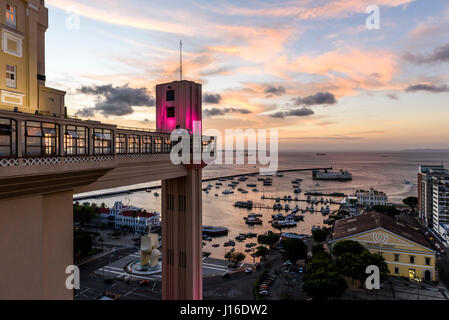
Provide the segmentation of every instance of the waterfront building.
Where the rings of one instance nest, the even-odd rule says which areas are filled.
[[[346,197],[342,199],[342,200],[340,203],[340,210],[343,210],[349,212],[350,216],[355,216],[359,214],[360,210],[360,208],[358,204],[357,198],[358,197],[349,195],[349,196]]]
[[[98,218],[93,222],[100,226],[105,226],[116,229],[122,229],[125,227],[137,232],[141,233],[154,231],[160,228],[160,214],[156,212],[147,212],[141,208],[133,206],[125,206],[121,201],[117,201],[112,208],[100,208]]]
[[[432,202],[433,206],[433,227],[434,233],[438,234],[441,238],[440,239],[447,245],[449,239],[448,235],[449,227],[449,175],[447,176],[434,176],[432,179],[433,190],[432,194],[433,200]]]
[[[434,281],[438,281],[437,269],[436,252],[431,244],[424,234],[412,227],[396,221],[395,219],[383,214],[376,212],[372,212],[336,221],[332,236],[332,245],[343,240],[351,240],[360,242],[369,252],[382,254],[385,259],[391,275],[405,277],[412,279],[418,278],[423,280]]]
[[[434,214],[433,195],[433,177],[449,177],[449,171],[445,169],[443,165],[420,165],[417,175],[418,204],[419,217],[421,221],[424,225],[430,229],[433,229]],[[438,229],[438,225],[434,226]]]
[[[362,190],[358,190],[356,193],[356,197],[359,204],[363,206],[368,206],[368,207],[377,205],[384,206],[388,205],[388,198],[386,194],[382,192],[377,191],[370,187],[369,191]]]

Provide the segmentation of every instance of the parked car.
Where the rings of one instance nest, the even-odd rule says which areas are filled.
[[[301,267],[299,267],[298,271],[301,275],[303,272],[303,268]]]
[[[151,284],[150,283],[150,281],[148,280],[142,280],[138,283],[143,286]]]
[[[245,273],[252,273],[254,270],[251,268],[247,268],[245,271]]]
[[[227,272],[223,274],[223,278],[227,279],[230,278],[230,273]]]
[[[264,296],[268,295],[268,291],[266,290],[263,290],[259,291],[259,294],[263,296]]]

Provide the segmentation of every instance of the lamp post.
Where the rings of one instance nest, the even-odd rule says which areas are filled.
[[[423,278],[419,278],[417,277],[413,279],[417,282],[417,287],[418,291],[417,294],[418,292],[418,300],[420,300],[419,296],[420,292],[420,285],[423,280],[421,279]]]

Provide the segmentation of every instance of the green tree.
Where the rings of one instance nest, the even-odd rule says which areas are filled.
[[[270,250],[264,246],[259,246],[255,252],[255,256],[257,257],[261,257],[264,258],[269,254]]]
[[[343,254],[344,253],[351,253],[355,255],[359,255],[360,254],[365,250],[366,250],[359,242],[351,240],[342,240],[344,241],[339,241],[333,246],[332,250],[332,254],[337,257]]]
[[[258,238],[259,243],[267,245],[271,248],[276,244],[279,242],[280,236],[279,234],[275,233],[269,233],[266,235],[260,235]]]
[[[314,299],[319,300],[326,300],[339,297],[343,294],[347,287],[346,281],[344,279],[338,272],[334,264],[330,255],[325,252],[318,252],[313,258],[311,263],[308,264],[307,271],[304,276],[303,285],[303,290]]]
[[[312,254],[315,255],[320,252],[324,252],[325,251],[323,246],[320,244],[315,244],[317,245],[313,245],[312,248]]]
[[[316,229],[312,231],[312,236],[315,241],[320,243],[325,241],[326,240],[329,233],[330,233],[330,229],[326,228],[321,228],[323,229]]]
[[[82,205],[77,204],[79,203],[75,203],[73,206],[73,210],[74,220],[75,222],[79,222],[82,226],[83,225],[90,222],[91,221],[97,216],[98,212],[97,213],[97,208],[88,204],[89,203],[85,203]]]
[[[396,208],[393,206],[386,206],[376,205],[371,208],[370,212],[375,211],[389,216],[393,218],[401,212]]]
[[[411,207],[412,211],[415,211],[415,209],[418,204],[418,198],[416,197],[411,196],[411,197],[404,198],[402,202],[406,205],[410,207]]]
[[[236,267],[238,263],[244,260],[245,258],[245,254],[237,252],[227,252],[225,256],[225,258],[232,262],[234,265],[234,267]]]
[[[282,241],[282,243],[284,251],[283,255],[285,259],[294,262],[298,260],[303,259],[306,257],[307,253],[307,249],[303,241],[299,239],[298,239],[290,238],[292,239],[287,239]]]

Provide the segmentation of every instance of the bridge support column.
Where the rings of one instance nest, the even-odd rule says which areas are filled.
[[[163,300],[202,300],[202,294],[202,213],[202,169],[191,169],[186,177],[164,180],[162,184],[162,291]]]
[[[0,201],[0,299],[30,299],[34,300],[47,299],[73,299],[73,291],[67,289],[65,285],[66,277],[65,270],[67,266],[73,264],[73,192],[64,192],[31,196],[27,197]]]

